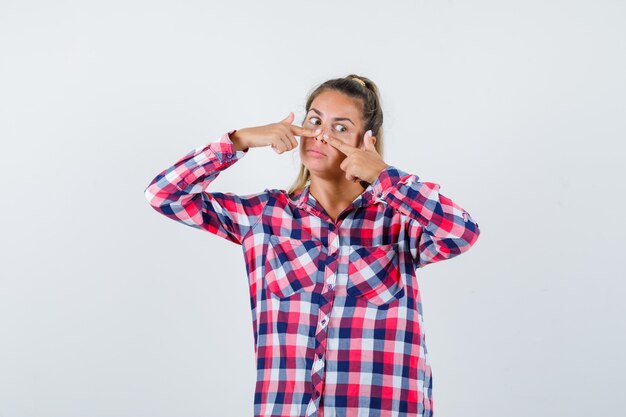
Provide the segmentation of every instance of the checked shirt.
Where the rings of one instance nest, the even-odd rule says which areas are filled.
[[[292,194],[278,188],[246,195],[206,190],[220,173],[245,156],[249,150],[236,151],[230,139],[233,129],[213,142],[195,148],[156,176],[145,189],[145,197],[155,210],[166,217],[241,245],[248,278],[256,367],[256,378],[253,413],[255,417],[312,416],[321,417],[433,417],[432,377],[425,337],[421,297],[415,271],[429,264],[452,258],[470,249],[480,235],[479,227],[466,210],[439,192],[440,186],[393,166],[387,167],[334,221],[309,191],[309,185]]]

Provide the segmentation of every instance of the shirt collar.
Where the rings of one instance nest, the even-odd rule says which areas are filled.
[[[317,202],[314,197],[310,192],[310,183],[307,183],[304,187],[301,192],[295,194],[291,197],[287,196],[290,203],[299,208],[303,208],[304,206],[308,206],[314,208]],[[374,196],[372,183],[352,202],[355,208],[368,206],[379,201]]]

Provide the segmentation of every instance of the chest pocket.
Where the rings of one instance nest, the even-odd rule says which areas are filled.
[[[267,287],[271,293],[280,298],[286,298],[303,291],[312,291],[316,284],[320,273],[318,269],[319,259],[323,246],[321,242],[309,240],[301,241],[282,236],[270,235],[268,250],[264,264]]]
[[[375,246],[351,246],[349,252],[348,281],[346,290],[349,295],[367,300],[368,302],[378,306],[384,305],[402,297],[405,293],[399,266],[399,256],[397,243]]]

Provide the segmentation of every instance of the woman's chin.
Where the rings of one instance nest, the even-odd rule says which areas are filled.
[[[305,166],[310,173],[315,175],[316,176],[322,176],[322,178],[327,171],[328,173],[328,167],[317,161],[312,161],[314,162],[305,164]]]
[[[325,156],[321,157],[315,157],[305,156],[303,161],[303,165],[310,171],[319,170],[323,168],[321,167],[327,167],[328,164]]]

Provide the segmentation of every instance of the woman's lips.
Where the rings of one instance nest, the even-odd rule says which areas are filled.
[[[326,155],[320,152],[315,150],[310,149],[306,151],[308,152],[308,153],[313,155],[316,156],[324,156]]]

